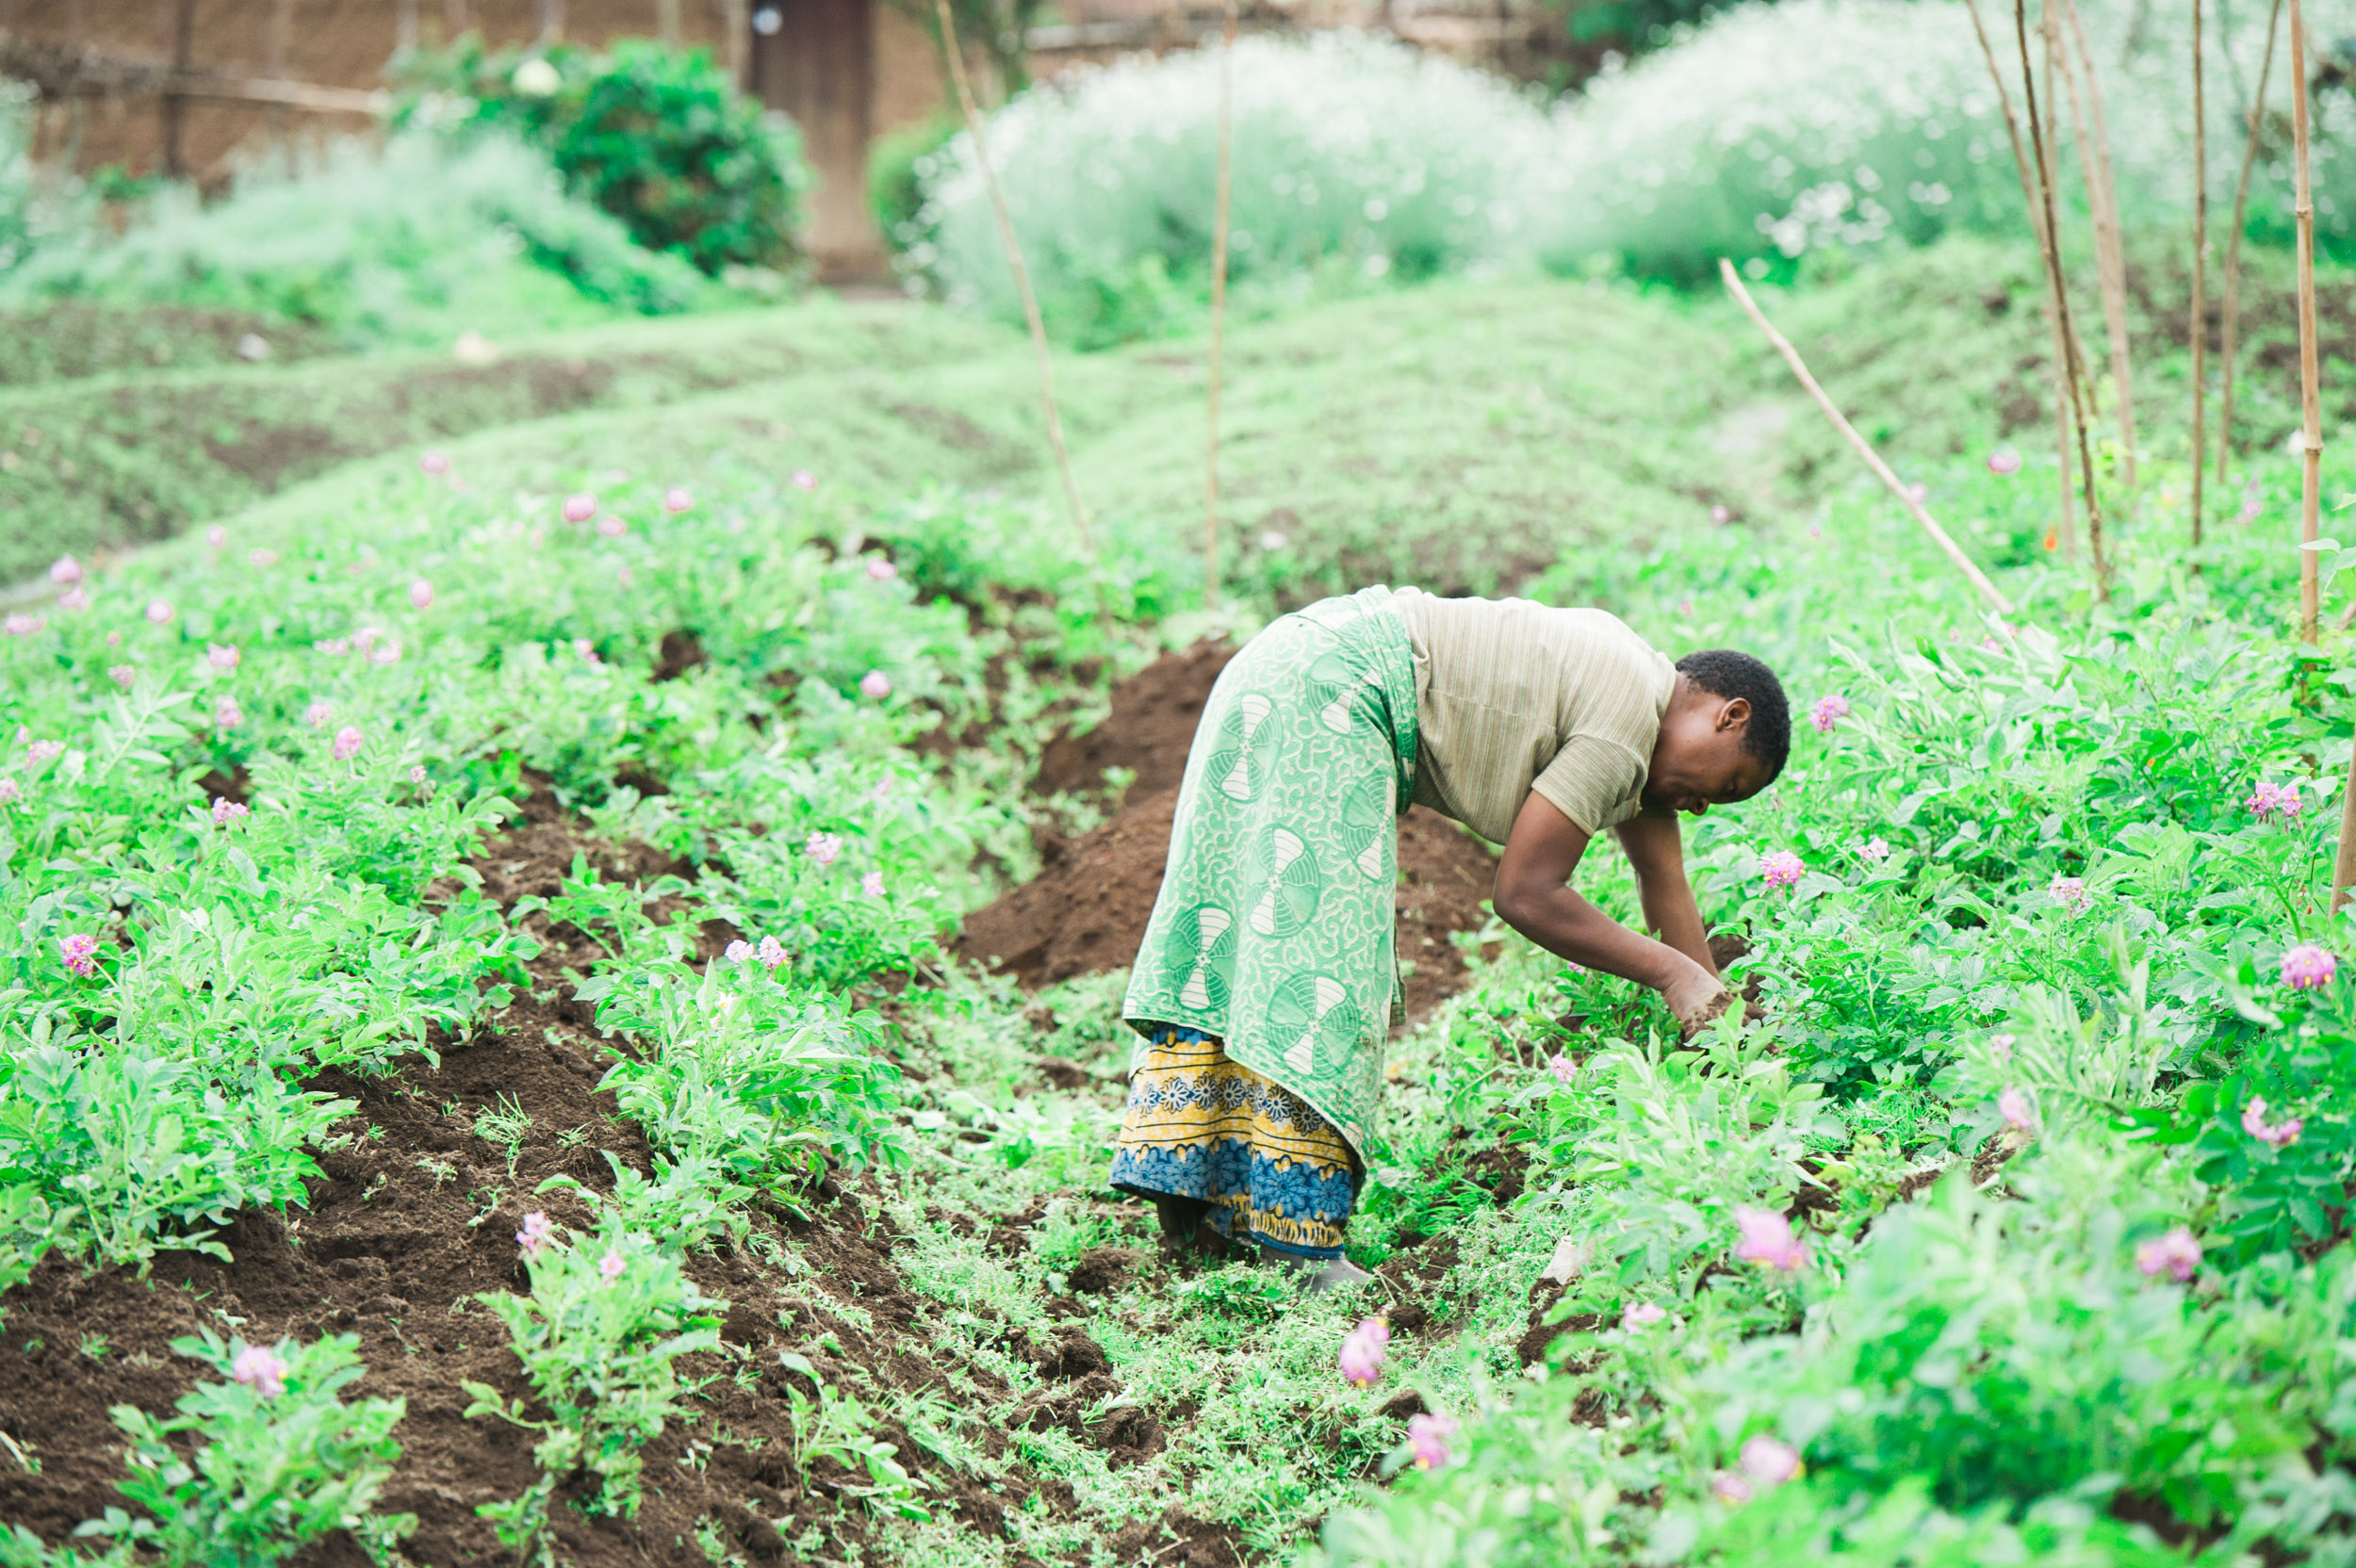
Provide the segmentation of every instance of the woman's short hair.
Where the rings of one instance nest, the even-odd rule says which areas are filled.
[[[1725,647],[1692,651],[1676,662],[1676,669],[1708,693],[1724,699],[1742,698],[1750,704],[1751,715],[1743,736],[1742,749],[1746,754],[1761,758],[1769,766],[1771,778],[1783,771],[1790,750],[1791,722],[1786,694],[1778,678],[1765,663],[1745,653]]]

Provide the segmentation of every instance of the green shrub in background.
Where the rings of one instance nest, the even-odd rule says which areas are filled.
[[[564,192],[544,157],[502,133],[461,147],[435,136],[397,134],[380,152],[353,139],[300,167],[251,170],[227,199],[207,205],[186,185],[159,189],[119,239],[92,229],[46,240],[0,281],[0,307],[23,308],[57,299],[223,308],[326,326],[353,348],[389,342],[443,343],[468,328],[512,332],[588,324],[622,310],[651,314],[684,311],[712,286],[684,261],[635,246],[620,223]]]
[[[683,256],[710,276],[730,266],[788,269],[795,259],[799,196],[813,181],[793,123],[738,92],[706,51],[674,51],[646,41],[621,41],[604,55],[563,45],[547,51],[488,50],[471,35],[444,53],[413,55],[394,68],[405,90],[397,121],[510,128],[547,152],[571,190],[622,221],[641,246]]]
[[[878,228],[892,245],[904,251],[928,237],[924,219],[924,181],[936,170],[941,150],[962,129],[962,119],[945,110],[926,121],[886,132],[871,144],[868,162],[868,201]]]

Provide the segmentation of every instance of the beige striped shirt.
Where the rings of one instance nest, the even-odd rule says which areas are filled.
[[[1419,739],[1415,800],[1502,844],[1528,796],[1535,792],[1593,836],[1637,814],[1658,731],[1675,689],[1675,666],[1617,618],[1599,610],[1550,608],[1526,599],[1442,598],[1407,587],[1393,601],[1409,628],[1414,649]]]

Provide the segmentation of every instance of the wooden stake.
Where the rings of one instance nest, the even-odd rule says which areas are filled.
[[[936,0],[943,49],[1018,292],[1023,307],[1038,363],[1046,426],[1081,548],[1093,560],[1096,550],[1063,435],[1055,394],[1051,357],[1043,323],[1006,204],[989,155],[983,125],[959,47],[949,0]]]
[[[2115,385],[2115,408],[2121,448],[2119,474],[2131,495],[2137,486],[2136,428],[2134,411],[2131,346],[2126,318],[2126,284],[2123,241],[2102,98],[2097,72],[2075,0],[2060,0],[2067,8],[2076,49],[2077,70],[2083,70],[2091,123],[2091,156],[2086,156],[2086,139],[2081,136],[2082,161],[2086,169],[2090,204],[2093,210],[2098,270]],[[2074,131],[2079,111],[2076,70],[2067,70]]]
[[[2319,367],[2314,267],[2314,204],[2310,179],[2308,83],[2305,31],[2299,0],[2289,0],[2290,62],[2293,90],[2298,310],[2299,320],[2303,450],[2300,541],[2307,545],[2318,538],[2321,438],[2319,404]],[[2312,647],[2318,642],[2319,591],[2317,552],[2302,548],[2300,581],[2300,639]],[[2351,857],[2356,857],[2356,836],[2344,827],[2339,852],[2341,866],[2334,882],[2335,909],[2350,879]],[[2356,822],[2356,800],[2346,808]]]
[[[1208,398],[1204,543],[1205,605],[1216,609],[1219,592],[1219,402],[1232,188],[1233,52],[1236,41],[1238,0],[1227,0],[1224,11],[1218,113],[1212,286],[1207,372]]]
[[[2064,351],[2069,360],[2066,381],[2087,519],[2089,543],[2097,601],[2107,603],[2109,596],[2108,570],[2103,551],[2099,492],[2086,432],[2087,418],[2081,394],[2086,376],[2072,329],[2067,288],[2059,255],[2059,228],[2042,124],[2029,50],[2025,0],[2015,0],[2017,40],[2034,155],[2032,165],[2038,172],[2038,197],[2044,219],[2039,237],[2056,310],[2060,319]]]
[[[2070,347],[2064,337],[2063,318],[2055,296],[2053,272],[2048,269],[2044,278],[2043,307],[2053,340],[2053,359],[2057,451],[2059,459],[2058,531],[2067,556],[2075,560],[2076,542],[2071,496]],[[2043,209],[2037,198],[2038,182],[2033,174],[2006,87],[1978,10],[1977,0],[1969,0],[1969,10],[1998,97],[2032,226],[2043,255],[2048,244]]]
[[[163,164],[168,176],[177,179],[186,176],[184,132],[187,102],[184,94],[168,90],[160,100]],[[174,76],[185,77],[192,73],[193,34],[193,0],[177,0],[174,15],[173,42]]]
[[[2204,77],[2202,53],[2202,0],[2193,0],[2191,27],[2194,176],[2192,296],[2189,310],[2191,407],[2190,543],[2197,550],[2202,540],[2206,417],[2205,414],[2206,274],[2207,226]]]
[[[2237,346],[2239,260],[2254,163],[2260,148],[2265,98],[2283,0],[2273,0],[2262,67],[2249,118],[2249,134],[2237,186],[2224,270],[2221,358],[2222,381],[2217,469],[2218,484],[2226,484],[2232,450],[2233,409]]]
[[[2012,613],[2012,605],[1905,486],[1870,444],[1844,416],[1815,380],[1792,344],[1768,321],[1742,282],[1731,261],[1722,257],[1719,265],[1723,282],[1751,319],[1769,339],[1823,412],[1891,492],[1899,498],[1926,533],[1998,613]]]

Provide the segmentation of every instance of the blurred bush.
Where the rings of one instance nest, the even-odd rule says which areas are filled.
[[[488,49],[471,35],[443,52],[411,54],[393,70],[401,91],[395,122],[509,129],[546,151],[570,189],[623,222],[641,246],[679,254],[711,276],[730,266],[788,270],[795,260],[799,196],[813,181],[793,123],[739,92],[706,51],[675,51],[646,41],[623,41],[602,55],[563,44],[548,50]]]
[[[249,170],[226,199],[206,206],[189,187],[166,187],[141,204],[120,238],[92,228],[50,238],[0,279],[0,305],[22,307],[58,298],[221,308],[328,326],[347,343],[444,342],[468,327],[493,327],[503,333],[605,318],[616,308],[660,314],[691,308],[712,286],[681,259],[639,248],[618,221],[565,193],[543,156],[501,133],[459,147],[431,135],[396,136],[379,153],[355,139],[302,164]]]

